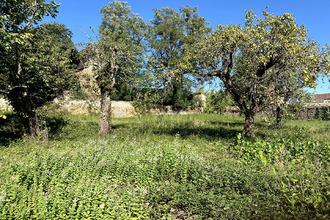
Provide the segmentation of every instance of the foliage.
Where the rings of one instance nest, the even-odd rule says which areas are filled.
[[[330,108],[328,108],[325,114],[324,119],[326,120],[330,120]]]
[[[251,11],[247,12],[245,27],[235,26],[221,26],[195,48],[191,46],[208,33],[205,20],[197,15],[197,9],[182,7],[179,14],[170,9],[155,10],[154,31],[150,42],[154,43],[153,52],[157,60],[150,58],[150,66],[166,80],[162,90],[141,87],[141,108],[148,108],[166,92],[178,108],[186,108],[193,100],[188,82],[183,80],[185,74],[192,73],[194,68],[205,67],[206,76],[219,76],[230,94],[246,115],[248,123],[243,118],[212,114],[198,115],[150,116],[126,119],[114,119],[113,133],[103,136],[96,135],[99,125],[97,115],[79,116],[47,114],[54,107],[39,108],[59,94],[70,80],[69,70],[75,66],[76,54],[72,51],[71,32],[62,25],[56,24],[37,25],[45,14],[55,16],[57,6],[55,2],[9,0],[1,2],[0,24],[3,28],[0,32],[1,65],[0,83],[1,91],[10,98],[18,88],[23,89],[15,93],[18,101],[28,97],[29,102],[27,116],[39,112],[46,122],[43,128],[49,132],[49,141],[19,137],[20,129],[17,125],[27,118],[8,112],[0,113],[0,219],[296,219],[326,219],[329,215],[329,125],[327,121],[285,121],[285,126],[275,130],[257,118],[258,128],[255,139],[244,139],[240,133],[243,127],[250,129],[243,134],[250,137],[251,125],[255,120],[255,113],[261,108],[277,101],[279,96],[288,92],[287,88],[304,83],[312,87],[318,73],[328,74],[327,47],[322,51],[316,43],[307,39],[305,27],[298,27],[291,15],[275,16],[264,11],[264,19],[257,18]],[[109,120],[111,92],[122,91],[118,96],[129,94],[125,82],[133,76],[139,76],[130,85],[146,85],[151,82],[140,76],[144,50],[144,33],[145,25],[142,19],[131,11],[125,2],[114,1],[102,9],[103,20],[100,30],[99,42],[91,42],[89,51],[95,58],[96,79],[103,99],[101,119]],[[208,109],[221,111],[225,105],[232,103],[227,93],[210,93],[211,101]],[[20,104],[11,98],[17,111]],[[200,56],[196,56],[197,49],[201,51]],[[197,58],[201,59],[200,66],[197,65]],[[164,87],[171,84],[171,88]]]
[[[206,107],[204,110],[205,113],[214,113],[223,114],[226,107],[235,105],[234,104],[234,102],[231,97],[227,92],[221,91],[216,91],[212,90],[207,93],[207,100]]]
[[[12,142],[8,147],[0,149],[0,203],[0,219],[37,218],[53,218],[141,219],[145,218],[156,219],[166,218],[201,219],[249,219],[315,219],[326,218],[329,210],[328,184],[329,179],[329,139],[327,125],[324,121],[288,121],[282,129],[274,130],[258,121],[263,128],[257,132],[258,139],[250,140],[242,139],[238,134],[244,123],[243,118],[206,114],[202,115],[149,116],[140,118],[114,119],[114,132],[108,136],[98,136],[96,132],[98,128],[97,115],[81,116],[67,116],[64,121],[55,115],[51,120],[49,143],[40,143],[33,140]]]
[[[111,124],[111,116],[110,112],[111,108],[111,93],[115,85],[120,81],[128,82],[137,75],[141,74],[141,70],[143,62],[144,51],[144,37],[146,25],[142,18],[136,14],[132,13],[130,8],[126,2],[114,1],[101,8],[102,19],[102,23],[99,30],[100,39],[96,42],[89,38],[91,43],[87,48],[90,53],[88,57],[92,57],[95,71],[95,78],[101,94],[101,103],[100,127],[99,134],[106,134],[110,133],[112,129]]]
[[[291,96],[290,100],[288,100],[287,108],[286,108],[289,113],[294,115],[301,110],[306,103],[311,103],[313,96],[312,94],[306,91],[302,90],[298,90]]]
[[[154,79],[154,87],[164,89],[164,96],[166,96],[170,103],[178,107],[183,108],[187,106],[188,98],[185,94],[187,90],[191,90],[194,76],[192,74],[195,69],[196,60],[192,59],[195,58],[188,53],[193,45],[209,33],[211,29],[205,19],[201,17],[197,12],[197,8],[188,7],[181,7],[179,12],[176,12],[173,8],[154,9],[154,13],[155,15],[149,27],[149,33],[147,37],[148,45],[150,49],[151,55],[148,56],[148,64],[150,71],[152,71]]]
[[[0,35],[1,39],[1,44],[4,50],[1,51],[0,62],[1,67],[0,78],[0,92],[6,96],[16,111],[20,114],[22,123],[26,130],[31,136],[35,136],[39,133],[37,109],[49,101],[53,99],[65,89],[68,89],[71,81],[73,64],[72,60],[74,56],[74,46],[71,40],[72,33],[65,26],[56,23],[39,25],[43,17],[50,15],[55,18],[58,5],[54,1],[46,4],[44,0],[32,1],[16,1],[13,0],[1,2],[1,12],[0,23],[2,30]]]
[[[328,191],[328,187],[324,183],[330,180],[326,173],[321,174],[322,170],[329,165],[329,146],[325,143],[307,140],[298,136],[298,139],[278,139],[267,142],[258,138],[252,141],[246,141],[239,135],[236,143],[231,144],[230,151],[242,159],[244,163],[250,163],[256,160],[260,160],[267,168],[272,170],[278,184],[277,186],[281,191],[281,195],[289,206],[294,207],[297,211],[290,211],[292,214],[303,209],[307,208],[306,212],[312,212],[316,209],[324,210],[325,213],[329,208],[326,204],[329,196],[324,193]]]
[[[263,12],[263,18],[258,18],[251,10],[246,12],[245,25],[231,25],[227,26],[219,25],[214,33],[203,41],[197,44],[197,50],[200,52],[198,56],[204,77],[218,77],[223,83],[226,89],[231,95],[246,117],[246,123],[243,131],[243,135],[249,137],[253,136],[253,131],[255,115],[261,108],[275,102],[281,94],[285,94],[289,91],[283,88],[293,87],[293,85],[311,86],[315,86],[315,80],[320,73],[325,74],[329,74],[329,49],[325,47],[321,49],[317,42],[310,40],[307,36],[307,29],[303,26],[298,26],[291,14],[285,14],[280,16],[276,16],[266,11]]]
[[[142,18],[131,12],[131,8],[125,2],[115,1],[103,7],[101,11],[102,16],[102,23],[100,27],[100,40],[98,43],[102,51],[98,58],[101,63],[97,68],[101,68],[98,72],[98,83],[101,90],[106,88],[110,89],[111,84],[116,80],[120,78],[122,80],[129,80],[134,74],[138,74],[141,68],[144,51],[144,47],[143,42],[144,38],[145,24]],[[107,70],[106,68],[109,68],[108,72],[101,73]]]
[[[130,85],[125,82],[118,84],[112,89],[111,94],[111,99],[114,100],[128,101],[132,101],[133,99],[134,94],[133,89]]]
[[[184,109],[191,105],[190,99],[191,100],[192,100],[192,96],[189,90],[185,89],[180,89],[176,94],[174,97],[174,108],[177,109]]]

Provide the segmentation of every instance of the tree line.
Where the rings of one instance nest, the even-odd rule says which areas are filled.
[[[77,67],[86,56],[91,61],[100,95],[101,103],[100,125],[99,134],[107,134],[111,132],[111,94],[122,85],[128,85],[139,90],[147,88],[151,91],[161,90],[159,96],[163,103],[170,102],[182,107],[188,98],[193,85],[217,78],[220,82],[219,86],[229,94],[245,116],[243,135],[247,137],[253,137],[254,123],[257,112],[271,105],[277,108],[277,124],[280,124],[283,108],[290,98],[294,97],[303,87],[315,87],[317,76],[330,74],[329,46],[322,47],[307,36],[307,30],[303,25],[299,26],[293,16],[287,13],[277,16],[265,9],[259,18],[252,10],[246,11],[246,16],[243,24],[233,25],[218,25],[214,31],[205,19],[198,14],[197,7],[181,7],[178,12],[170,8],[154,9],[154,18],[148,22],[133,12],[126,2],[113,1],[101,9],[102,19],[96,40],[86,34],[90,41],[85,47],[84,52],[79,52],[71,40],[72,33],[65,25],[56,23],[40,24],[45,16],[56,17],[58,5],[55,1],[48,3],[44,0],[7,0],[0,2],[0,40],[0,93],[8,99],[21,119],[26,132],[33,136],[39,136],[41,122],[37,110],[63,93],[67,89],[76,89],[79,85],[76,78]]]

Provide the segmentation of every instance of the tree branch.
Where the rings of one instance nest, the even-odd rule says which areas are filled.
[[[0,90],[1,95],[2,94],[4,94],[8,95],[10,93],[6,90]]]
[[[266,65],[260,65],[256,73],[256,74],[258,77],[262,77],[266,72],[269,69],[274,66],[276,62],[275,61],[274,59],[270,59],[267,63]]]

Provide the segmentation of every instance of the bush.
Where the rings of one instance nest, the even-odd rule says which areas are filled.
[[[302,217],[321,216],[327,213],[330,207],[328,202],[329,198],[327,194],[328,188],[327,183],[329,180],[329,172],[326,167],[328,167],[330,160],[330,154],[329,152],[330,146],[325,143],[300,138],[296,139],[281,139],[268,142],[258,138],[252,141],[242,139],[240,134],[235,142],[229,146],[229,151],[246,164],[253,163],[258,160],[263,163],[265,169],[272,170],[277,184],[276,188],[280,189],[280,197],[283,201],[288,211],[287,216],[294,215],[295,218]]]
[[[224,109],[228,106],[234,106],[235,104],[230,95],[226,92],[221,91],[217,92],[213,90],[212,90],[207,94],[207,98],[206,107],[204,110],[205,113],[215,113],[222,114],[224,113]]]
[[[173,101],[173,105],[174,109],[178,110],[185,109],[188,107],[193,105],[193,98],[192,94],[189,90],[185,89],[180,89],[175,96]]]

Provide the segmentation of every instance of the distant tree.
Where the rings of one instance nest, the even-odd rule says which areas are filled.
[[[302,109],[305,104],[311,102],[314,96],[313,94],[309,92],[302,89],[298,89],[300,90],[296,90],[294,93],[290,94],[290,97],[284,105],[283,103],[282,114],[285,112],[286,112],[291,116],[293,116]],[[277,111],[279,110],[277,109],[276,109]]]
[[[194,65],[196,61],[193,56],[188,56],[188,53],[194,44],[212,31],[205,19],[201,17],[197,12],[197,7],[193,8],[188,6],[186,7],[181,7],[179,12],[175,12],[175,10],[170,8],[154,9],[155,18],[151,21],[150,32],[148,35],[149,48],[151,51],[148,61],[149,67],[159,83],[159,85],[170,97],[172,101],[180,105],[187,100],[181,100],[186,97],[187,89],[190,89],[190,83],[192,75],[188,78],[184,76],[195,71]]]
[[[0,91],[11,103],[15,110],[19,115],[26,131],[32,136],[36,136],[40,133],[38,116],[36,110],[62,93],[64,88],[68,88],[68,84],[71,80],[70,76],[72,72],[72,62],[71,57],[75,48],[71,40],[72,33],[63,25],[57,24],[47,24],[39,25],[43,17],[49,15],[55,17],[59,5],[54,2],[47,3],[43,0],[37,0],[33,1],[25,0],[9,0],[0,2],[1,11],[0,18],[1,31],[0,32],[1,41],[0,70]]]
[[[218,77],[223,83],[226,89],[232,96],[234,100],[245,116],[245,121],[243,133],[244,137],[253,137],[254,125],[256,113],[263,107],[271,104],[278,98],[280,94],[286,94],[291,86],[295,84],[313,86],[315,85],[315,80],[319,74],[329,74],[330,69],[329,62],[329,51],[327,47],[320,49],[319,45],[307,37],[307,31],[304,26],[298,26],[291,14],[285,14],[281,16],[276,16],[265,11],[263,13],[264,18],[259,18],[251,10],[246,12],[245,26],[241,27],[240,25],[219,26],[213,34],[197,45],[197,48],[200,52],[198,56],[205,77]]]
[[[234,104],[234,100],[233,102],[232,98],[228,92],[219,90],[221,91],[219,91],[211,90],[206,93],[207,95],[206,107],[204,110],[204,112],[208,113],[212,113],[216,112],[220,114],[223,114],[226,107],[235,105]]]
[[[99,134],[107,134],[112,131],[111,124],[111,93],[115,85],[120,81],[127,81],[136,75],[139,74],[142,68],[144,52],[145,52],[144,39],[146,24],[140,16],[131,12],[131,7],[127,6],[127,2],[114,1],[100,9],[103,16],[99,32],[99,37],[98,42],[94,42],[90,37],[91,44],[89,46],[89,51],[93,54],[95,74],[96,74],[96,79],[101,95],[101,109]]]
[[[285,110],[289,105],[293,107],[292,103],[296,103],[295,107],[296,106],[298,106],[311,100],[311,94],[302,90],[302,88],[307,87],[314,87],[314,85],[307,85],[302,82],[294,82],[294,78],[293,77],[286,80],[282,80],[283,84],[278,87],[277,90],[278,90],[277,95],[273,99],[271,107],[275,108],[275,127],[280,129],[283,116],[283,114]]]

